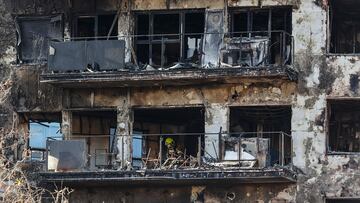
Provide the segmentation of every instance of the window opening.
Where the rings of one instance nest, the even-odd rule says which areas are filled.
[[[196,160],[198,151],[199,137],[203,140],[201,144],[203,144],[204,122],[204,117],[203,108],[177,108],[173,109],[134,109],[134,127],[133,148],[134,157],[133,162],[133,166],[139,167],[138,162],[139,157],[141,154],[142,167],[147,168],[157,168],[161,163],[170,168],[185,166],[191,166],[190,160],[191,158],[193,165]],[[170,162],[175,158],[180,158],[177,160],[183,160],[184,162],[171,165]],[[173,151],[169,147],[168,149],[167,140],[173,140]],[[196,133],[193,135],[180,135],[183,133]],[[155,136],[146,136],[146,134],[152,134]],[[162,139],[162,142],[160,146],[160,139]]]
[[[204,13],[198,12],[173,12],[171,13],[157,13],[137,14],[136,19],[137,24],[136,29],[136,52],[138,60],[140,64],[149,64],[156,68],[160,68],[172,66],[179,62],[195,63],[199,63],[200,59],[200,45],[202,37],[202,33],[204,32]]]
[[[360,119],[360,101],[349,101],[329,101],[328,105],[329,107],[328,113],[329,127],[329,152],[360,152],[360,127],[359,123]]]
[[[360,10],[360,6],[359,2],[355,0],[343,1],[336,0],[332,0],[330,3],[330,33],[331,37],[330,44],[330,53],[348,54],[359,53],[360,51],[360,28],[359,30],[360,22],[360,16],[359,14]]]
[[[108,34],[111,28],[115,15],[113,14],[109,14],[107,15],[85,16],[81,16],[77,17],[76,26],[76,32],[75,37],[77,37],[84,38],[88,40],[92,40],[96,38],[97,37],[104,37],[108,36]],[[116,22],[115,25],[110,35],[111,36],[113,37],[118,35],[118,26]]]
[[[225,41],[226,43],[227,50],[223,52],[223,62],[233,66],[239,65],[244,66],[255,66],[272,64],[283,65],[291,63],[291,47],[292,39],[290,35],[291,33],[291,8],[272,8],[270,9],[261,9],[233,10],[232,13],[232,38]]]
[[[117,115],[116,111],[81,111],[73,113],[72,125],[73,135],[70,139],[73,140],[85,140],[86,144],[86,154],[88,154],[87,167],[91,170],[108,168],[112,168],[112,161],[114,158],[114,153],[116,146],[116,141],[115,137],[116,131]]]
[[[229,140],[240,137],[244,139],[241,143],[241,148],[242,152],[245,152],[254,157],[259,157],[257,151],[262,150],[262,159],[258,160],[260,166],[267,166],[276,164],[280,164],[283,160],[285,165],[291,162],[291,137],[284,135],[284,146],[282,143],[282,132],[290,135],[291,131],[291,107],[285,106],[259,106],[255,107],[234,107],[230,109],[230,132],[234,133]],[[226,159],[228,153],[231,155],[238,155],[239,146],[236,144],[232,144],[230,142],[225,144],[223,154]],[[262,146],[260,150],[259,146]]]

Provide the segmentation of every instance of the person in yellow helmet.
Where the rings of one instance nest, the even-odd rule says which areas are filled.
[[[165,142],[166,146],[176,145],[175,144],[175,142],[173,138],[167,137],[169,138],[166,138]]]
[[[172,158],[176,157],[175,142],[173,138],[168,137],[168,138],[165,139],[165,145],[167,148],[167,154],[168,158]]]

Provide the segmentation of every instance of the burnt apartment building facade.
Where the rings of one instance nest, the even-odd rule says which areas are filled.
[[[18,135],[4,143],[16,143],[17,147],[9,149],[3,147],[2,153],[12,158],[36,166],[39,185],[49,188],[67,186],[75,190],[70,197],[70,202],[309,202],[360,202],[360,179],[359,175],[360,149],[360,104],[359,71],[360,35],[356,25],[360,24],[359,3],[355,0],[104,0],[1,0],[0,9],[0,66],[0,80],[2,94],[0,108],[0,127],[4,130],[15,128]]]

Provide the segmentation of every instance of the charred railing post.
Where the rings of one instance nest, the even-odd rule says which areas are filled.
[[[282,63],[280,64],[285,64],[286,60],[286,47],[287,49],[286,42],[286,38],[287,36],[285,32],[282,32],[282,44],[283,48],[282,46],[283,50],[282,49],[283,56]]]
[[[161,136],[160,135],[159,144],[159,165],[161,166],[159,166],[161,170],[162,162],[162,153],[163,149],[162,145],[163,141],[163,137]]]
[[[45,165],[45,170],[47,173],[49,166],[49,162],[48,158],[49,154],[49,139],[46,139],[46,145],[45,154],[46,152],[45,157],[45,163],[46,167]]]
[[[238,145],[239,149],[238,150],[238,154],[239,166],[241,166],[241,161],[242,149],[241,144],[242,146],[242,134],[240,134],[239,137],[238,141]]]
[[[284,166],[285,156],[284,150],[285,150],[284,144],[285,140],[284,134],[285,133],[281,132],[281,143],[282,141],[281,148],[282,146],[281,151],[282,158],[281,161],[281,166]]]
[[[197,158],[199,168],[201,165],[201,144],[202,146],[201,140],[201,136],[198,136],[198,149]]]
[[[288,136],[290,140],[290,162],[292,165],[293,161],[293,140],[291,135]]]

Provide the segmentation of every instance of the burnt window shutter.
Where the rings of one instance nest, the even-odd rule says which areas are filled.
[[[52,17],[46,17],[20,18],[17,22],[18,41],[19,59],[24,63],[42,63],[47,61],[49,50],[49,41],[53,39],[62,41],[63,34],[63,30],[62,15]]]

